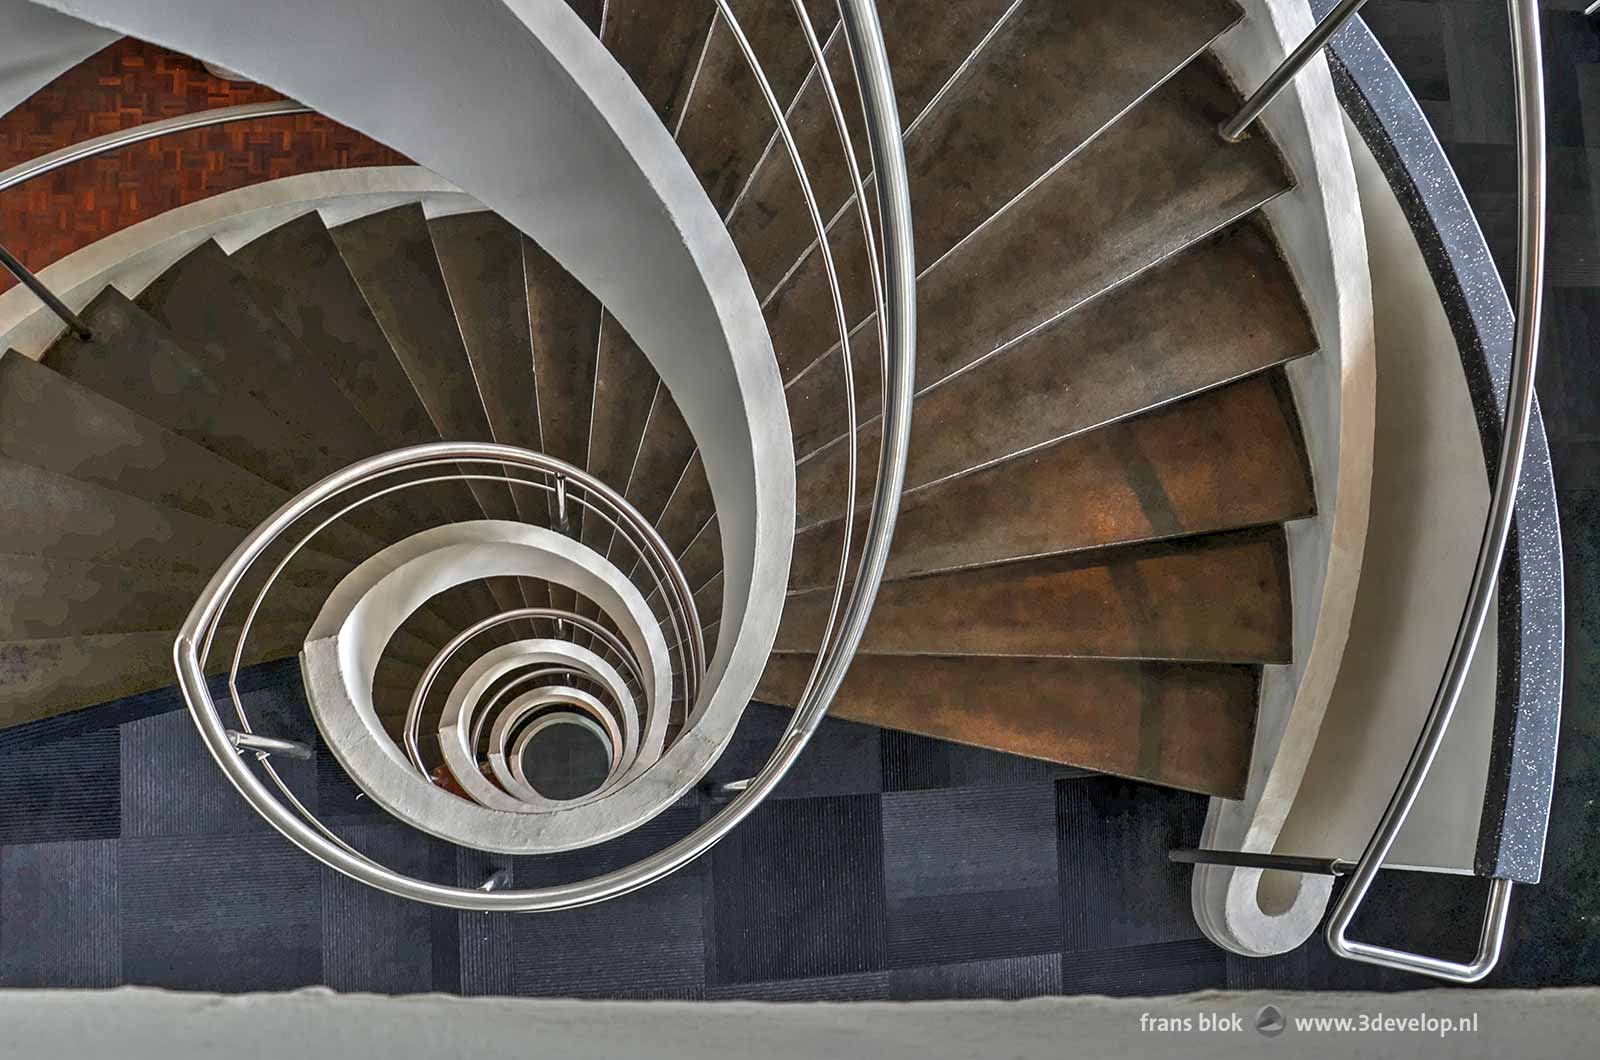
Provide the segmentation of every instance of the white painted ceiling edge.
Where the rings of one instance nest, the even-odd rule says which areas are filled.
[[[710,690],[702,720],[672,751],[709,761],[720,750],[755,686],[774,640],[788,573],[794,526],[794,461],[786,402],[759,304],[731,240],[674,141],[627,75],[563,0],[481,0],[446,5],[430,0],[276,0],[272,4],[235,0],[42,0],[42,6],[222,65],[268,85],[400,151],[468,192],[532,237],[605,305],[634,338],[675,398],[700,446],[719,516],[724,552],[724,627],[737,632],[720,640],[704,686]]]
[[[119,34],[39,6],[27,0],[0,0],[0,115],[9,112],[59,75],[119,38]]]
[[[1357,184],[1342,116],[1325,60],[1319,55],[1264,112],[1263,123],[1295,176],[1296,186],[1264,210],[1306,302],[1321,350],[1290,364],[1287,370],[1314,479],[1317,516],[1287,525],[1295,637],[1292,664],[1264,668],[1251,768],[1244,800],[1211,799],[1201,845],[1232,850],[1271,851],[1296,798],[1326,714],[1345,655],[1367,539],[1373,455],[1376,379],[1371,277]],[[1265,955],[1291,950],[1316,930],[1332,890],[1327,877],[1294,876],[1282,895],[1263,895],[1261,870],[1197,865],[1190,890],[1195,918],[1208,938],[1237,953]],[[1218,42],[1215,53],[1238,85],[1257,86],[1316,23],[1306,0],[1241,0],[1246,19]]]

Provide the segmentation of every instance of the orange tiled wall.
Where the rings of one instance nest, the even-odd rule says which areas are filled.
[[[173,135],[79,163],[0,195],[0,241],[36,270],[111,233],[175,207],[230,190],[297,173],[371,165],[406,164],[405,157],[364,136],[324,118],[310,115],[262,120]],[[196,110],[280,98],[279,94],[259,85],[226,82],[210,76],[198,61],[146,43],[123,39],[70,70],[0,120],[0,169],[96,135]],[[0,269],[0,291],[16,282]]]

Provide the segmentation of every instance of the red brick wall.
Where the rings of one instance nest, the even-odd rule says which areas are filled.
[[[297,173],[372,165],[406,164],[405,157],[360,134],[321,117],[308,115],[260,120],[169,136],[75,164],[0,195],[0,240],[32,269],[39,269],[111,233],[171,209],[219,193]],[[263,86],[222,81],[209,75],[198,61],[146,43],[125,38],[65,73],[0,120],[0,169],[103,133],[198,110],[282,98]],[[0,269],[0,291],[15,281]]]

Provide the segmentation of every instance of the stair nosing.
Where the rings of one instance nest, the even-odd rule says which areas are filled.
[[[1122,287],[1203,242],[1220,234],[1226,229],[1244,221],[1293,189],[1294,184],[1274,190],[1263,198],[1243,207],[1178,245],[1170,247],[1137,268],[1100,287],[1021,332],[1005,340],[999,345],[919,391],[924,392],[1003,353],[1011,347],[1056,324],[1069,314],[1097,299]],[[835,342],[823,353],[795,374],[784,386],[786,392],[802,378],[815,370],[820,370],[819,365],[841,349],[841,343]],[[866,328],[875,323],[877,315],[874,311],[852,328],[849,335],[852,341]]]
[[[775,129],[737,194],[721,219],[725,228],[729,225],[750,191],[769,157],[773,155],[782,139],[781,132]],[[808,88],[814,80],[820,81],[818,74],[819,68],[814,59],[812,65],[798,87],[794,96],[783,109],[782,123],[787,124]],[[825,59],[842,30],[842,23],[836,23],[825,41],[819,41]]]
[[[972,563],[947,566],[895,575],[885,574],[881,580],[883,584],[944,576],[1031,562],[1178,542],[1194,539],[1279,528],[1315,517],[1315,510],[1280,520],[1255,522],[1131,538],[1078,547],[1026,554]],[[789,588],[784,595],[786,600],[832,591],[833,584]]]
[[[862,647],[857,650],[857,656],[883,659],[910,658],[972,659],[1028,661],[1035,660],[1071,660],[1087,662],[1100,661],[1111,663],[1163,663],[1252,667],[1293,663],[1292,654],[1281,658],[1238,657],[1224,658],[1211,655],[1180,656],[1164,655],[1087,654],[1080,652],[1040,653],[1036,652],[922,651],[885,651]],[[771,654],[789,656],[815,656],[816,649],[788,649],[773,647]]]
[[[1089,424],[1069,432],[996,457],[989,460],[904,489],[901,496],[905,498],[981,473],[992,471],[1007,464],[1089,435],[1096,431],[1116,426],[1220,389],[1258,377],[1320,353],[1320,345],[1309,350],[1282,356],[1277,360],[1205,384],[1194,389],[1167,397],[1145,406]],[[797,470],[846,441],[846,436],[840,436],[797,462]],[[838,522],[843,518],[843,514],[796,526],[796,536]],[[959,372],[929,387],[930,391],[955,379]],[[877,422],[881,418],[877,416],[863,424],[863,428]],[[857,517],[865,510],[858,504]]]
[[[1077,144],[931,262],[919,270],[916,279],[918,283],[935,268],[1035,190],[1118,124],[1134,109],[1214,47],[1217,41],[1243,21],[1242,16],[1207,40],[1146,88]],[[818,248],[819,240],[813,239],[781,278],[761,301],[763,311]],[[828,234],[854,204],[856,197],[853,190],[847,200],[827,223],[825,229]],[[901,143],[910,143],[911,133],[926,116],[925,111],[906,131]],[[863,190],[872,184],[875,173],[868,172],[863,177]],[[1027,0],[1018,0],[1004,17],[1008,16]],[[947,84],[941,90],[939,97],[951,86]]]

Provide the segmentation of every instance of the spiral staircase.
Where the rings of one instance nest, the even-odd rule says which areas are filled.
[[[527,852],[595,842],[667,804],[702,775],[728,732],[698,698],[720,634],[725,579],[717,510],[693,432],[646,355],[596,298],[535,242],[489,210],[432,218],[410,203],[329,228],[308,212],[229,254],[207,241],[131,299],[108,286],[37,362],[13,352],[2,361],[6,517],[5,716],[39,717],[170,683],[172,634],[243,539],[297,494],[382,454],[434,445],[304,501],[295,525],[329,524],[291,546],[274,538],[198,629],[233,650],[194,653],[212,673],[300,652],[321,736],[369,794],[411,824],[470,846]],[[1268,137],[1228,145],[1215,129],[1240,101],[1208,48],[1241,14],[1225,0],[1066,6],[1040,1],[888,5],[882,15],[914,211],[919,329],[912,434],[898,525],[871,622],[831,710],[835,715],[1237,798],[1248,776],[1262,667],[1291,661],[1294,631],[1284,523],[1314,515],[1316,502],[1285,364],[1316,353],[1318,341],[1262,208],[1293,183]],[[791,569],[771,659],[755,695],[790,707],[802,703],[837,626],[843,570],[859,560],[866,506],[876,480],[884,380],[873,306],[878,259],[850,207],[873,158],[840,153],[827,89],[778,5],[743,5],[736,23],[693,4],[611,4],[601,38],[669,129],[739,251],[769,328],[796,460]],[[813,6],[814,41],[841,81],[851,76],[844,32],[829,4]],[[654,765],[671,783],[627,817],[607,806]],[[832,245],[824,255],[796,184],[796,155]],[[241,714],[232,745],[272,751]],[[783,107],[786,130],[749,101],[766,91]],[[854,355],[842,365],[840,320]]]
[[[703,350],[705,387],[638,313],[579,277],[569,245],[524,234],[520,220],[484,207],[431,212],[415,200],[331,223],[307,209],[231,251],[205,240],[132,294],[101,288],[37,358],[12,350],[0,362],[0,724],[18,724],[172,683],[174,660],[202,736],[238,788],[290,839],[344,872],[408,897],[465,908],[543,909],[591,902],[655,879],[703,851],[773,789],[824,713],[1238,800],[1262,768],[1258,722],[1268,670],[1299,675],[1318,629],[1293,528],[1324,515],[1295,365],[1333,356],[1271,207],[1299,185],[1286,148],[1262,126],[1235,144],[1217,130],[1241,105],[1220,44],[1243,16],[1232,0],[984,0],[866,4],[612,1],[571,6],[635,86],[720,229],[698,254],[735,253],[722,349]],[[306,743],[254,728],[234,688],[242,666],[298,656],[319,739],[372,800],[415,828],[471,848],[533,855],[591,845],[633,829],[701,783],[751,697],[796,709],[773,759],[708,827],[627,872],[528,893],[415,880],[378,865],[306,811],[273,759],[311,753]],[[763,334],[726,323],[754,308]],[[738,452],[711,429],[733,418]],[[732,357],[732,383],[709,364]]]

